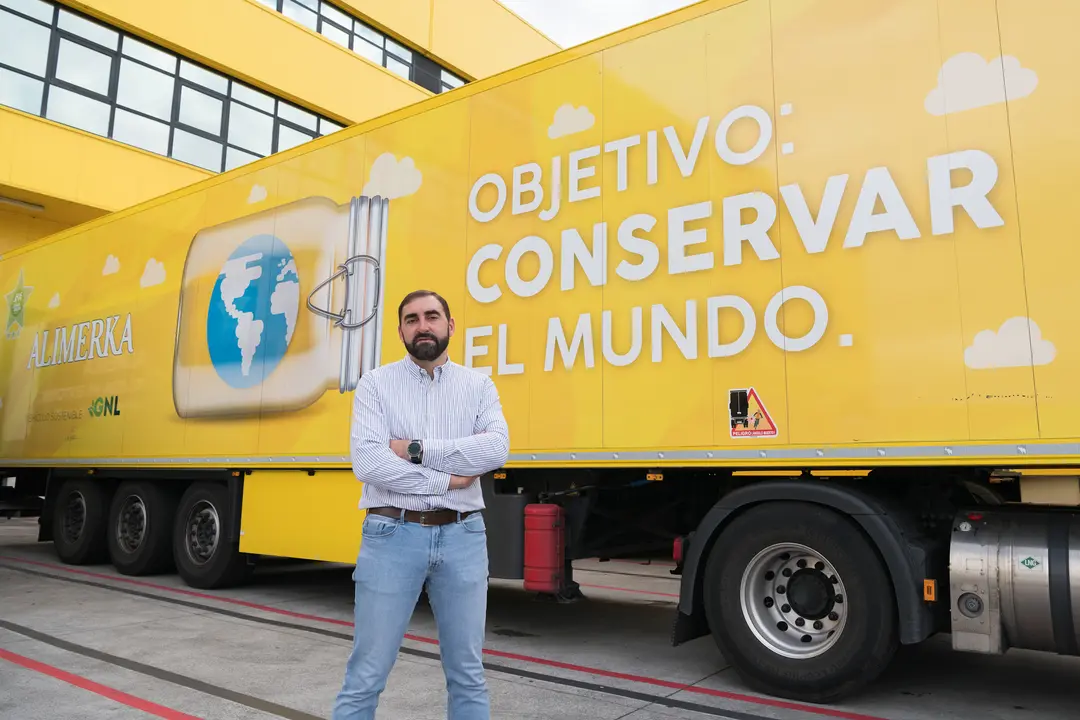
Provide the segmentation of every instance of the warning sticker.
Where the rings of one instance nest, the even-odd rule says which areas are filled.
[[[776,425],[755,389],[752,388],[729,390],[729,412],[731,427],[731,437],[775,437],[778,432]]]

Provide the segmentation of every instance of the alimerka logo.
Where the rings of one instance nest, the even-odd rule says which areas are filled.
[[[25,310],[27,300],[34,288],[25,285],[23,273],[20,269],[19,278],[14,289],[5,295],[8,313],[4,328],[7,339],[13,339],[18,338],[25,323]]]
[[[88,412],[91,417],[120,416],[119,400],[118,396],[109,396],[107,397],[97,397],[88,408]]]

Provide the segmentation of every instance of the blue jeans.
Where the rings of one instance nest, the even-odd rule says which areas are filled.
[[[363,524],[361,545],[353,578],[355,582],[354,640],[343,683],[334,708],[333,720],[373,720],[379,698],[395,660],[424,582],[435,618],[448,695],[448,720],[488,720],[490,716],[488,693],[482,663],[488,583],[488,562],[486,528],[482,514],[476,513],[441,526],[430,526],[367,513]]]

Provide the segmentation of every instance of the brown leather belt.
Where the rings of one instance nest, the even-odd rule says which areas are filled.
[[[443,509],[423,511],[406,510],[390,507],[374,507],[367,509],[368,513],[375,514],[396,519],[402,518],[408,522],[418,523],[424,526],[435,526],[447,524],[469,516],[478,511],[469,511],[461,512],[448,509]]]

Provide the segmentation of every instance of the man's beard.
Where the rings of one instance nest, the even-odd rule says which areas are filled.
[[[436,359],[448,348],[449,336],[440,339],[435,335],[431,333],[419,333],[413,340],[411,344],[405,342],[405,347],[411,356],[420,361],[431,361]],[[434,342],[417,343],[422,339],[427,339]]]

